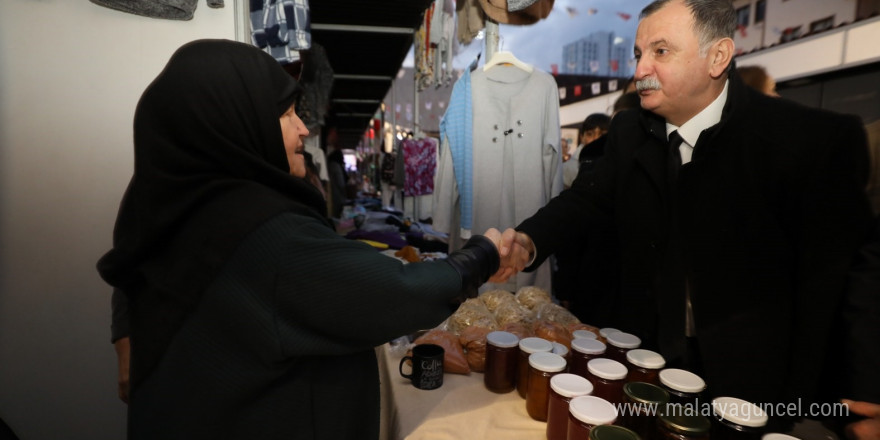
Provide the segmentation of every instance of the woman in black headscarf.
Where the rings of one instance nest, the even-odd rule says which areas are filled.
[[[306,181],[302,139],[308,132],[292,108],[298,85],[270,55],[243,43],[205,39],[182,46],[142,96],[135,114],[135,171],[122,202],[114,233],[114,247],[97,263],[101,277],[127,296],[130,311],[131,379],[129,438],[193,439],[238,438],[378,438],[379,386],[374,347],[401,335],[436,326],[450,314],[452,301],[486,281],[498,269],[497,230],[478,236],[444,261],[406,265],[377,253],[371,246],[339,237],[321,213],[326,207],[320,192]]]

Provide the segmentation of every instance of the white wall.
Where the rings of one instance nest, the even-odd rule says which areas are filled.
[[[184,42],[199,38],[236,38],[234,0],[226,0],[226,8],[212,9],[200,0],[193,21],[185,22],[145,18],[100,7],[85,0],[1,0],[0,5],[0,415],[22,439],[123,439],[126,407],[115,396],[115,355],[109,342],[110,290],[95,272],[95,262],[109,247],[118,203],[132,171],[132,118],[138,96],[164,65],[171,53]]]

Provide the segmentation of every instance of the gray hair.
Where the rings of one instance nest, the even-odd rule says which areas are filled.
[[[721,38],[729,38],[733,39],[736,28],[736,14],[731,0],[683,0],[684,5],[691,11],[694,21],[694,31],[698,36],[701,56],[705,55],[710,45]],[[658,11],[672,0],[655,0],[644,8],[641,12],[639,18],[643,19]]]

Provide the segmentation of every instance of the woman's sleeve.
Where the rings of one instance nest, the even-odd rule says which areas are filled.
[[[276,291],[279,329],[284,351],[286,355],[338,354],[376,346],[400,336],[435,327],[450,315],[455,308],[451,301],[464,291],[462,273],[445,260],[406,264],[382,254],[369,245],[340,237],[332,231],[315,223],[301,226],[285,246],[280,262]]]

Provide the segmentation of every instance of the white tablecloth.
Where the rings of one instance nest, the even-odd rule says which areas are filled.
[[[392,352],[389,344],[377,348],[382,394],[381,438],[389,440],[405,439],[410,440],[477,440],[494,439],[517,440],[546,440],[546,423],[532,420],[526,411],[525,402],[516,391],[504,394],[492,393],[483,386],[483,374],[472,372],[469,376],[445,373],[443,387],[433,390],[420,390],[412,386],[409,380],[400,375],[398,368],[402,356]]]

